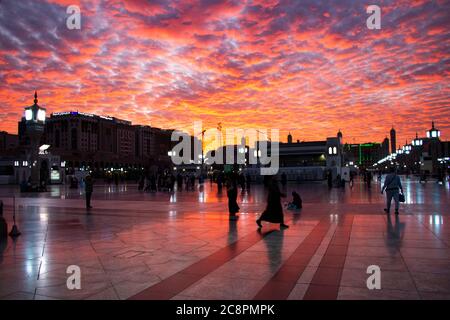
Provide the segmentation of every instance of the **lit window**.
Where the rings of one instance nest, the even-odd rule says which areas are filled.
[[[333,154],[337,154],[337,147],[333,147]]]
[[[14,166],[17,167],[19,166],[19,161],[14,161]]]
[[[333,154],[333,149],[334,148],[330,147],[328,149],[328,154],[331,155]]]

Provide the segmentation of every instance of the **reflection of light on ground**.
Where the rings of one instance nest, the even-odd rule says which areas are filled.
[[[26,263],[26,272],[28,275],[32,275],[33,271],[33,267],[31,263],[31,260],[27,260]]]
[[[332,192],[330,194],[330,198],[329,202],[330,204],[334,204],[339,203],[339,195],[337,191],[338,190],[332,190]]]
[[[41,263],[39,271],[41,275],[42,274],[45,273],[49,271],[47,260],[43,258],[41,258]]]
[[[60,195],[60,189],[58,188],[52,188],[51,193],[51,197],[59,197]]]
[[[21,281],[8,281],[9,272],[0,272],[0,291],[10,290],[20,292],[24,286],[32,288],[37,295],[45,293],[56,298],[69,298],[65,285],[66,267],[73,263],[91,267],[94,282],[112,289],[108,276],[117,269],[117,284],[129,280],[137,265],[148,264],[156,276],[163,278],[175,269],[184,277],[182,270],[216,252],[225,250],[227,254],[219,259],[228,264],[230,255],[243,258],[234,259],[232,269],[248,268],[264,275],[274,275],[296,249],[303,257],[304,239],[312,234],[308,241],[322,247],[325,239],[325,250],[332,234],[341,236],[352,231],[353,240],[348,246],[350,254],[372,256],[363,263],[383,265],[402,253],[407,257],[400,260],[405,270],[416,270],[422,265],[424,288],[434,292],[448,291],[450,283],[446,277],[448,266],[443,262],[449,255],[446,245],[449,195],[449,190],[431,181],[425,186],[412,182],[404,184],[406,197],[412,203],[401,207],[399,218],[392,214],[389,219],[383,211],[386,197],[380,193],[380,186],[374,182],[371,191],[358,180],[352,189],[327,188],[326,182],[288,184],[284,191],[287,195],[281,203],[289,203],[291,190],[296,190],[305,202],[302,211],[284,210],[286,222],[292,227],[280,233],[276,224],[265,223],[261,235],[256,234],[255,220],[267,206],[267,187],[253,184],[250,191],[239,192],[238,203],[241,209],[238,221],[229,221],[226,188],[219,192],[216,185],[175,192],[159,191],[155,193],[140,191],[137,185],[127,185],[127,192],[120,192],[121,188],[99,184],[94,187],[93,209],[85,219],[84,190],[56,186],[69,200],[60,200],[50,196],[50,192],[37,195],[23,194],[15,204],[19,206],[18,225],[23,234],[16,243],[4,248],[4,258],[23,257],[14,261],[14,277]],[[395,297],[420,297],[419,291],[410,280],[394,283],[405,295]],[[89,297],[99,292],[97,286],[84,285],[82,279],[83,296]],[[342,234],[336,227],[342,217],[346,219],[352,214],[351,229],[344,225]],[[0,186],[0,199],[5,194],[12,197],[18,188]],[[126,291],[140,292],[143,288],[141,284],[132,282]],[[13,199],[9,197],[6,218],[12,223],[12,207]],[[254,293],[237,296],[238,292],[231,292],[234,298],[254,298]],[[440,206],[434,204],[435,193],[440,193]],[[241,246],[229,245],[241,240],[245,250],[241,250]],[[326,257],[320,254],[317,264],[321,264]],[[315,236],[315,227],[325,238]],[[108,263],[112,271],[102,269]],[[199,291],[205,298],[214,297]],[[133,256],[135,251],[147,253]],[[250,242],[258,244],[253,248],[249,247]],[[352,253],[354,241],[358,248]],[[137,280],[146,280],[146,274]],[[212,264],[218,261],[215,254]],[[296,274],[292,288],[298,279]],[[440,248],[433,251],[425,248]],[[338,204],[330,204],[330,199]],[[36,278],[40,280],[37,288]]]
[[[175,217],[177,215],[177,211],[175,210],[170,210],[169,213],[170,218],[171,217]]]
[[[338,214],[330,214],[330,222],[338,222],[339,219]]]
[[[206,202],[205,192],[203,191],[201,192],[199,192],[198,197],[198,199],[199,203],[203,203]]]
[[[443,218],[442,216],[437,214],[434,214],[429,217],[429,224],[432,225],[442,225],[443,223]]]
[[[244,203],[249,203],[248,196],[246,193],[245,195],[241,197],[241,202]]]
[[[39,207],[38,209],[40,221],[43,222],[47,222],[48,220],[48,211],[46,207]]]

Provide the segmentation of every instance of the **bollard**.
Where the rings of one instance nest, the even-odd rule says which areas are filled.
[[[0,200],[0,241],[6,239],[8,234],[7,229],[8,231],[8,227],[6,221],[3,216],[3,201]]]
[[[15,201],[15,197],[13,197],[13,225],[12,229],[9,234],[12,238],[15,238],[21,235],[21,233],[16,225],[15,213],[16,207]]]

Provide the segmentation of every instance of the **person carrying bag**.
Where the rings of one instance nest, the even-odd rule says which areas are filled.
[[[387,202],[384,211],[389,214],[390,213],[390,209],[392,198],[395,202],[395,214],[398,215],[399,213],[399,202],[404,202],[405,199],[401,182],[399,177],[396,173],[396,169],[392,167],[391,173],[387,175],[381,192],[383,194],[384,190],[386,190],[386,198]]]

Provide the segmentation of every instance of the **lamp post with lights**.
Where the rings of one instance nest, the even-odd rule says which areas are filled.
[[[434,121],[432,121],[432,128],[426,132],[427,134],[427,138],[434,139],[439,139],[441,134],[440,130],[436,129],[435,126]]]
[[[31,185],[32,189],[37,188],[40,184],[40,176],[39,153],[39,149],[41,138],[43,134],[46,117],[46,109],[39,106],[37,96],[37,91],[35,91],[34,100],[34,104],[31,106],[25,108],[25,116],[26,130],[28,135],[30,139],[30,144],[28,152],[29,164],[31,168]]]
[[[423,140],[421,139],[419,139],[418,134],[416,131],[416,137],[413,141],[412,139],[412,146],[414,147],[418,147],[423,145]]]

